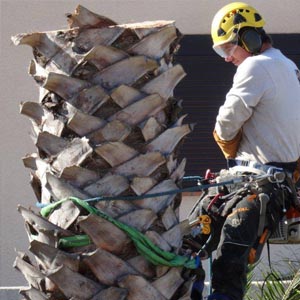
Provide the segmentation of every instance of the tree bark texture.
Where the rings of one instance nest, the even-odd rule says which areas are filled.
[[[100,197],[115,197],[111,200],[91,202],[95,207],[111,217],[138,230],[163,250],[180,254],[186,223],[179,220],[180,193],[133,200],[123,200],[122,196],[137,196],[161,193],[179,189],[184,173],[186,158],[179,161],[178,156],[181,143],[192,130],[192,126],[184,123],[184,116],[181,112],[181,100],[174,98],[174,89],[186,74],[181,65],[175,64],[174,56],[179,47],[180,34],[173,21],[156,21],[120,25],[79,5],[74,12],[67,15],[68,29],[20,34],[11,38],[16,45],[27,45],[33,48],[33,56],[28,72],[39,86],[40,96],[38,101],[22,103],[20,112],[31,120],[36,153],[26,155],[23,159],[25,167],[30,169],[31,185],[39,203],[47,205],[69,197],[76,197],[84,200]],[[191,272],[184,268],[155,265],[139,254],[128,235],[109,221],[89,213],[72,201],[66,201],[57,206],[48,217],[21,206],[18,209],[24,220],[34,262],[25,254],[19,253],[14,266],[24,274],[29,287],[20,291],[25,299],[87,300],[188,299],[192,282]],[[59,245],[60,238],[84,235],[88,237],[89,244],[64,248]]]

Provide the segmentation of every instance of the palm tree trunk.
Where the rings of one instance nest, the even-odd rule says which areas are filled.
[[[31,184],[40,206],[45,206],[70,197],[98,200],[90,203],[110,219],[90,213],[75,201],[59,202],[47,216],[20,206],[19,211],[24,219],[30,245],[29,249],[36,259],[33,263],[26,254],[18,254],[14,266],[23,273],[30,287],[21,291],[26,299],[119,299],[190,299],[191,273],[184,267],[173,267],[149,262],[137,249],[131,237],[121,228],[112,223],[111,219],[134,228],[163,250],[180,254],[183,235],[187,225],[179,220],[180,193],[156,195],[178,189],[184,174],[185,160],[179,161],[178,154],[181,142],[192,129],[190,125],[183,124],[184,116],[180,115],[181,103],[173,95],[174,88],[185,75],[183,68],[174,62],[174,55],[178,49],[181,36],[173,21],[159,21],[120,25],[79,5],[74,13],[67,15],[69,29],[16,35],[12,39],[16,45],[30,45],[33,49],[33,59],[30,64],[29,73],[40,87],[40,98],[38,102],[26,102],[21,104],[21,113],[31,119],[33,128],[33,138],[37,151],[23,158],[24,165],[31,170]],[[125,196],[140,196],[154,193],[156,196],[128,201]],[[62,240],[75,237],[77,242],[63,247]],[[101,197],[114,197],[102,202]]]

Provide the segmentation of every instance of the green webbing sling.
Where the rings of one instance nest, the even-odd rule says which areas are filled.
[[[75,197],[68,197],[68,198],[60,200],[45,207],[41,209],[41,216],[47,217],[51,212],[65,201],[70,200],[79,205],[88,211],[89,213],[97,215],[106,220],[110,222],[126,233],[131,239],[135,245],[137,249],[137,251],[149,261],[155,265],[163,265],[173,267],[185,267],[190,269],[194,269],[198,268],[200,262],[198,257],[194,258],[187,257],[178,255],[161,249],[150,241],[150,239],[136,229],[123,223],[116,220],[82,200]],[[59,245],[63,247],[71,247],[90,244],[91,242],[90,238],[86,235],[75,235],[75,236],[60,238]]]

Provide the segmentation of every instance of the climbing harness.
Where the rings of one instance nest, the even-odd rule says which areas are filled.
[[[246,211],[247,207],[234,208],[245,196],[250,202],[255,199],[259,202],[259,221],[257,234],[258,238],[257,242],[250,251],[249,259],[249,263],[255,263],[260,255],[266,241],[274,242],[289,243],[292,239],[294,243],[300,243],[300,213],[296,214],[294,209],[293,213],[289,210],[289,225],[285,224],[285,235],[280,237],[280,241],[272,234],[268,224],[267,209],[268,203],[275,200],[270,198],[270,195],[264,192],[264,186],[271,185],[278,191],[285,190],[288,194],[293,195],[290,173],[274,166],[255,165],[239,165],[228,169],[222,170],[218,173],[212,173],[208,170],[205,176],[205,183],[218,183],[206,190],[194,206],[190,213],[191,219],[189,223],[191,227],[191,235],[195,242],[195,249],[198,249],[197,253],[203,259],[208,258],[212,246],[211,243],[214,239],[214,235],[219,236],[220,230],[215,230],[216,225],[219,229],[222,227],[225,220],[230,214],[240,212],[244,209]],[[275,233],[282,231],[284,218]],[[202,218],[210,218],[209,224],[204,224]],[[284,201],[282,203],[283,213],[287,212]],[[187,240],[187,244],[194,244]]]

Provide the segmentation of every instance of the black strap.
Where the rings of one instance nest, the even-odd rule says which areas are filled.
[[[269,266],[272,271],[271,259],[270,250],[270,244],[268,239],[267,241],[267,247],[268,261]]]

